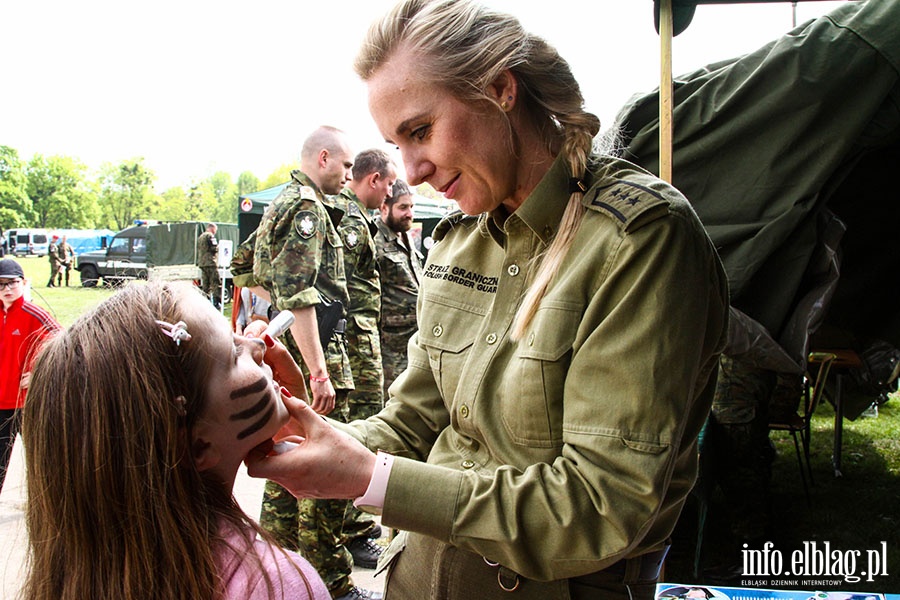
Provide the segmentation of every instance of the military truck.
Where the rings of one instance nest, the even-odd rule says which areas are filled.
[[[197,239],[206,228],[207,222],[176,222],[172,223],[136,224],[115,234],[106,249],[81,254],[76,257],[75,269],[80,272],[82,287],[93,287],[100,283],[115,285],[133,279],[200,281],[200,270],[197,264]],[[238,228],[236,224],[217,223],[218,228],[220,276],[223,280],[223,288],[229,290],[231,277],[228,268],[231,258],[231,253],[238,240]],[[231,292],[226,292],[226,302]]]

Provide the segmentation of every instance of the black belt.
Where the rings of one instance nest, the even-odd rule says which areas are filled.
[[[646,553],[640,556],[623,559],[600,571],[577,577],[570,578],[586,585],[608,583],[611,578],[644,582],[657,581],[664,561],[670,546],[666,545],[662,550]],[[484,561],[488,566],[498,568],[498,584],[504,591],[512,592],[519,588],[520,581],[518,573],[484,557]]]
[[[600,571],[575,578],[590,584],[592,576],[597,578],[613,576],[625,578],[627,574],[632,579],[643,581],[653,581],[658,579],[664,561],[670,546],[668,545],[663,549],[634,557],[625,558]]]

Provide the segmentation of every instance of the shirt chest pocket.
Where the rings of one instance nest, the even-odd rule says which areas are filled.
[[[381,272],[381,277],[383,281],[403,281],[405,278],[406,264],[407,258],[400,251],[394,252],[385,252],[378,258],[378,265]]]
[[[322,258],[322,266],[325,272],[332,281],[336,281],[346,279],[345,274],[343,254],[343,245],[339,233],[332,227],[326,227],[325,239]]]
[[[428,354],[430,367],[437,385],[446,404],[450,404],[456,392],[465,363],[484,315],[476,309],[464,309],[450,306],[437,300],[425,302],[421,321],[418,334],[419,343],[424,346]]]
[[[505,382],[501,403],[502,421],[513,441],[518,444],[532,447],[551,448],[561,446],[562,442],[563,405],[565,381],[571,360],[573,342],[582,316],[581,305],[561,302],[548,302],[541,305],[524,337],[519,343],[513,360],[504,378]]]

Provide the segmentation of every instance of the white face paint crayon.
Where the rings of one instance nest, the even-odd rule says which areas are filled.
[[[291,325],[294,322],[295,318],[292,311],[288,310],[282,310],[273,318],[264,332],[262,337],[269,335],[272,339],[276,339],[282,335]]]
[[[281,441],[274,444],[271,452],[275,454],[282,454],[294,448],[298,447],[298,444],[288,441]]]

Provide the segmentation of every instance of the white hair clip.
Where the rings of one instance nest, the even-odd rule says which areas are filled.
[[[182,321],[172,324],[157,319],[156,322],[161,328],[164,334],[173,339],[176,344],[180,346],[181,341],[190,341],[192,336],[188,333],[186,324]]]

